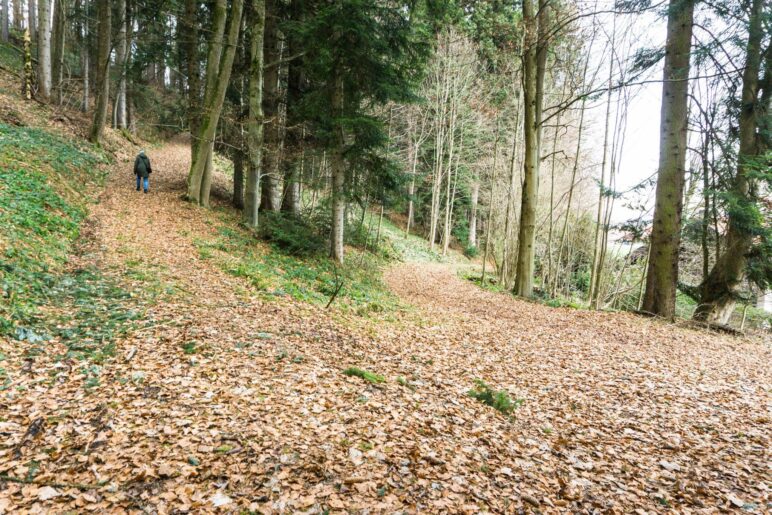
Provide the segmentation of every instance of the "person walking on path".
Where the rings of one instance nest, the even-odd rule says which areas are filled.
[[[136,190],[140,192],[140,186],[143,185],[144,193],[148,193],[149,185],[149,175],[152,171],[150,160],[146,155],[144,150],[141,150],[135,160],[134,167],[134,173],[136,176]]]

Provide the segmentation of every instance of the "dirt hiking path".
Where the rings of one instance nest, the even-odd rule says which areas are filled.
[[[213,234],[218,213],[196,208],[180,200],[190,151],[182,139],[150,152],[154,170],[150,195],[135,192],[130,159],[116,165],[104,195],[93,211],[90,259],[109,270],[140,262],[179,292],[160,300],[146,315],[148,326],[118,343],[116,358],[103,364],[98,387],[86,388],[77,364],[54,362],[59,346],[27,367],[25,388],[2,400],[0,464],[10,477],[23,478],[36,466],[35,485],[0,480],[0,512],[100,512],[425,513],[612,512],[693,512],[743,508],[758,513],[770,510],[770,348],[768,343],[711,335],[626,315],[555,309],[484,291],[457,278],[446,266],[407,263],[386,271],[386,281],[397,294],[417,307],[394,322],[380,323],[287,300],[264,302],[244,283],[198,257],[195,238]],[[524,400],[512,420],[468,396],[476,378]],[[350,365],[384,375],[388,382],[376,386],[341,374]],[[192,355],[184,350],[192,341],[197,351]]]

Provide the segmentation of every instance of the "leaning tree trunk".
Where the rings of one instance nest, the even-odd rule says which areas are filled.
[[[766,52],[767,67],[761,85],[759,79],[761,66],[762,20],[764,16],[762,0],[753,0],[751,12],[746,62],[743,77],[741,110],[739,116],[739,135],[740,143],[737,161],[737,170],[732,187],[733,201],[737,203],[729,212],[725,249],[701,287],[701,300],[694,314],[696,320],[722,324],[727,323],[735,307],[739,289],[745,274],[747,259],[754,237],[753,223],[748,220],[748,213],[753,211],[757,201],[754,175],[761,171],[769,170],[769,157],[764,155],[770,146],[769,121],[770,100],[772,84],[772,54],[768,48]],[[758,91],[764,91],[759,99]]]
[[[676,291],[678,278],[678,266],[687,140],[688,100],[688,83],[694,6],[695,0],[671,0],[669,8],[660,129],[660,154],[651,242],[651,252],[648,266],[643,311],[671,319],[675,316]]]
[[[251,0],[252,11],[249,18],[251,22],[251,33],[248,104],[249,108],[247,127],[248,167],[246,180],[243,218],[248,227],[256,228],[258,224],[258,212],[260,205],[260,179],[263,138],[263,116],[262,103],[263,81],[263,56],[265,12],[265,0]]]
[[[38,37],[38,94],[42,99],[46,99],[50,98],[52,80],[51,73],[51,31],[49,26],[50,12],[50,0],[39,0]]]
[[[111,6],[110,0],[97,0],[98,17],[97,24],[98,43],[97,54],[97,88],[96,107],[90,133],[90,140],[94,143],[100,142],[106,119],[109,96],[109,66],[110,62]],[[41,0],[41,4],[47,0]]]
[[[196,150],[189,174],[187,196],[189,200],[205,207],[209,206],[209,188],[211,184],[211,167],[206,163],[211,163],[211,155],[215,132],[219,119],[235,55],[240,25],[243,0],[234,0],[231,10],[231,19],[227,38],[227,42],[223,41],[226,18],[226,0],[217,0],[214,7],[212,37],[210,43],[207,64],[206,87]],[[223,45],[226,44],[226,49],[223,55]]]

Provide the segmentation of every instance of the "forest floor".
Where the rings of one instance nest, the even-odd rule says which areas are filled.
[[[58,339],[33,359],[6,342],[0,349],[13,388],[3,392],[0,442],[0,512],[145,512],[386,513],[649,512],[739,509],[760,513],[772,510],[770,494],[770,342],[703,332],[621,313],[605,313],[548,307],[483,290],[455,275],[452,264],[407,262],[386,270],[385,282],[409,307],[386,318],[364,316],[281,297],[266,300],[242,278],[229,275],[199,254],[195,240],[216,232],[215,214],[182,201],[189,149],[180,141],[149,151],[153,164],[150,195],[134,191],[130,160],[118,161],[87,224],[88,234],[72,265],[107,270],[131,269],[137,281],[124,287],[132,293],[154,284],[160,294],[144,308],[141,323],[116,342],[114,357],[88,367],[68,358]],[[468,395],[478,379],[523,401],[510,417]],[[385,382],[372,382],[342,373],[349,366],[384,376]]]

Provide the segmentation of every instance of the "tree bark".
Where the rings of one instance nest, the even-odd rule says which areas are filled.
[[[260,180],[263,140],[263,114],[262,105],[263,83],[263,59],[265,12],[265,0],[251,0],[252,12],[250,13],[251,29],[249,83],[249,95],[248,99],[249,109],[247,124],[248,169],[245,188],[246,192],[244,203],[243,218],[247,226],[256,228],[258,224],[258,213],[260,205]]]
[[[82,12],[80,14],[78,25],[78,31],[81,54],[80,58],[82,81],[81,88],[82,86],[81,111],[87,113],[89,106],[89,88],[90,84],[89,73],[90,69],[89,58],[90,48],[88,35],[89,31],[88,15],[89,9],[89,5],[88,0],[82,0]],[[76,5],[80,6],[80,3]]]
[[[280,159],[282,143],[282,136],[279,106],[279,66],[280,54],[278,23],[279,17],[277,0],[266,0],[266,15],[264,39],[264,64],[264,77],[263,108],[265,120],[263,168],[262,188],[263,186],[262,207],[270,211],[279,211],[281,207]]]
[[[61,105],[63,101],[65,42],[67,16],[65,0],[55,0],[54,8],[53,29],[52,68],[52,81],[57,103]]]
[[[10,8],[9,0],[2,0],[2,11],[0,14],[1,17],[0,22],[0,37],[4,43],[9,41],[9,6]]]
[[[23,36],[23,57],[24,61],[23,66],[22,95],[25,100],[31,100],[32,96],[32,92],[34,75],[32,62],[31,47],[31,37],[28,29],[25,29]]]
[[[39,25],[38,10],[39,8],[37,4],[36,0],[28,0],[28,25],[30,33],[32,40],[36,40],[38,33],[38,23]],[[22,0],[19,0],[20,5]]]
[[[17,33],[22,32],[23,27],[22,24],[23,19],[22,12],[22,0],[12,0],[13,4],[13,28]]]
[[[38,96],[46,100],[50,97],[52,80],[51,73],[51,31],[49,26],[50,12],[50,0],[39,0],[38,37]]]
[[[470,199],[470,210],[468,234],[468,241],[467,243],[470,248],[477,248],[477,218],[479,191],[480,185],[479,180],[475,179],[471,186]]]
[[[676,293],[678,277],[678,265],[685,172],[685,162],[687,138],[688,100],[688,83],[694,4],[696,0],[671,0],[669,8],[660,129],[660,154],[651,242],[651,253],[648,265],[643,307],[644,311],[670,319],[675,316]]]
[[[341,74],[335,74],[331,99],[331,105],[336,121],[336,125],[334,129],[334,146],[331,152],[330,160],[332,177],[332,223],[331,246],[331,258],[342,265],[344,258],[344,237],[346,201],[345,194],[345,163],[343,154],[345,140],[340,118],[343,112],[344,98],[343,80]]]
[[[540,0],[538,14],[534,13],[533,0],[523,0],[523,17],[526,30],[526,43],[523,57],[524,83],[524,175],[518,243],[518,250],[514,293],[520,296],[531,297],[533,292],[536,210],[538,199],[539,160],[541,137],[541,120],[544,72],[546,66],[549,14],[549,0]]]
[[[232,203],[235,208],[242,209],[244,205],[244,160],[240,149],[234,149],[232,159],[234,171],[233,172],[233,194]]]
[[[732,186],[732,194],[737,205],[729,209],[725,249],[722,255],[716,259],[715,265],[701,287],[701,300],[694,314],[694,319],[713,323],[726,324],[734,309],[738,296],[738,291],[744,278],[748,255],[754,240],[754,228],[747,218],[757,200],[754,174],[759,170],[769,170],[769,157],[764,155],[770,147],[769,116],[772,81],[772,53],[766,49],[766,68],[761,85],[759,79],[761,67],[763,28],[762,20],[764,16],[762,0],[753,0],[750,19],[745,68],[743,74],[741,110],[739,116],[739,151],[737,159],[737,170]]]
[[[211,183],[211,167],[206,163],[211,162],[211,156],[214,138],[231,72],[236,50],[243,4],[243,0],[234,0],[231,10],[231,19],[226,43],[224,39],[227,1],[217,0],[214,5],[212,31],[207,62],[206,85],[197,146],[189,174],[187,196],[189,200],[205,207],[209,207],[209,187]],[[223,46],[227,47],[223,55]]]
[[[116,43],[116,64],[119,68],[119,75],[115,101],[115,108],[114,124],[116,128],[123,129],[127,127],[127,118],[126,95],[127,87],[128,47],[128,26],[129,22],[126,4],[126,0],[118,0],[118,12],[120,17],[117,24],[119,28]]]
[[[90,141],[96,144],[100,142],[106,119],[109,96],[109,69],[110,59],[111,9],[110,0],[97,0],[98,17],[97,22],[98,45],[97,50],[97,88],[96,107],[90,133]],[[47,0],[41,0],[41,4]]]

